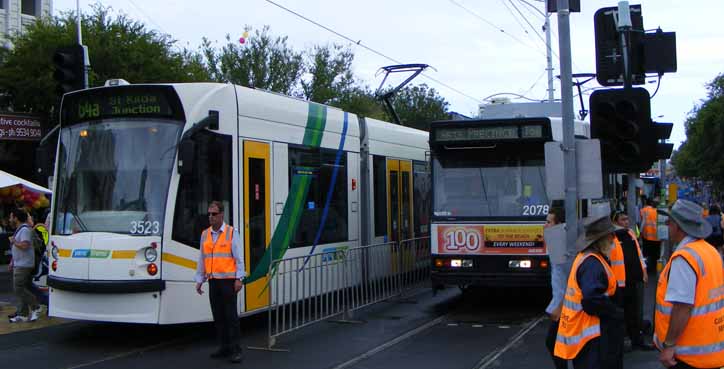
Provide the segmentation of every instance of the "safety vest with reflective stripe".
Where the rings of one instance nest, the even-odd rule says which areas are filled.
[[[697,277],[694,304],[686,326],[676,342],[675,358],[691,366],[701,368],[711,368],[724,366],[724,273],[721,257],[715,248],[705,241],[700,239],[677,249],[667,264],[659,278],[656,295],[655,326],[654,342],[661,349],[668,333],[672,309],[673,305],[665,300],[668,283],[669,272],[674,257],[683,257],[695,272]]]
[[[616,289],[616,281],[613,272],[606,261],[600,255],[593,253],[579,253],[574,261],[568,280],[566,292],[564,299],[554,351],[554,356],[566,359],[571,359],[575,358],[587,342],[601,335],[600,320],[598,316],[592,316],[583,311],[582,304],[583,295],[576,276],[578,269],[587,257],[594,257],[601,263],[608,276],[608,286],[606,292],[606,296],[613,296]]]
[[[650,206],[645,206],[641,211],[642,227],[641,234],[643,239],[653,241],[658,241],[659,239],[657,233],[657,210]]]
[[[611,250],[610,258],[611,268],[614,274],[618,287],[625,287],[626,274],[625,271],[624,255],[622,246],[620,242],[617,237],[614,237],[614,244]]]
[[[205,272],[208,279],[236,279],[236,263],[232,253],[233,227],[226,225],[223,231],[214,243],[210,227],[202,233],[202,248]]]

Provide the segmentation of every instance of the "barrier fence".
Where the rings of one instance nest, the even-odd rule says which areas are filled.
[[[341,317],[342,322],[350,322],[354,311],[391,298],[403,295],[406,291],[423,285],[429,281],[430,269],[430,253],[429,236],[407,240],[349,248],[339,248],[332,251],[318,254],[274,260],[269,267],[268,333],[267,346],[255,349],[273,350],[278,337],[318,322],[334,317]]]

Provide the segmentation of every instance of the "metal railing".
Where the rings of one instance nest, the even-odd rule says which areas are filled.
[[[343,322],[352,322],[351,318],[354,311],[402,294],[408,290],[422,285],[429,280],[430,262],[429,236],[414,239],[350,248],[338,248],[332,251],[318,254],[274,260],[269,266],[268,303],[268,334],[266,347],[249,347],[255,349],[282,351],[274,348],[278,337],[318,322],[334,317],[341,317]]]

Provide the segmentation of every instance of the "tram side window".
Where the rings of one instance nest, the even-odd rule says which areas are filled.
[[[429,235],[429,218],[431,206],[431,179],[428,167],[425,162],[413,161],[413,184],[415,237],[425,236]]]
[[[382,156],[375,156],[373,158],[373,167],[374,213],[375,237],[382,237],[386,235],[387,231],[387,198],[386,175],[386,158]]]
[[[348,237],[348,219],[347,204],[348,200],[346,156],[343,152],[339,159],[339,163],[335,165],[337,150],[313,148],[289,145],[290,194],[296,189],[291,188],[293,184],[300,185],[299,178],[306,177],[310,180],[306,197],[303,203],[297,230],[290,247],[303,247],[313,245],[317,234],[321,226],[321,233],[317,244],[329,243],[346,241]],[[325,212],[325,206],[328,195],[331,195],[324,224],[320,224]],[[333,184],[331,183],[336,172],[336,178]]]
[[[180,179],[175,208],[172,239],[195,248],[199,247],[200,236],[202,231],[209,226],[207,212],[210,201],[219,200],[224,206],[224,223],[233,225],[232,190],[232,166],[233,162],[232,153],[232,136],[222,135],[206,131],[201,131],[194,136],[195,146],[193,173],[189,175],[183,175]]]

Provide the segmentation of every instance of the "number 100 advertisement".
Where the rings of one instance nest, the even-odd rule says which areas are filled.
[[[438,241],[437,254],[465,254],[469,255],[484,254],[545,254],[546,250],[543,238],[543,225],[437,225],[433,226],[433,235]]]

